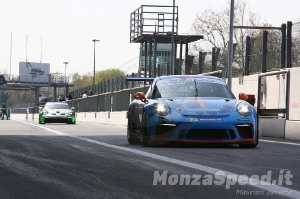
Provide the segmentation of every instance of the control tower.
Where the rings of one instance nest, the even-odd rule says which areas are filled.
[[[173,66],[170,65],[172,57],[171,53],[172,37],[173,6],[143,5],[132,12],[130,16],[130,43],[140,43],[140,51],[139,76],[152,77],[156,77],[162,75],[172,75],[171,67]],[[177,55],[177,45],[179,45],[179,59],[175,60],[174,75],[179,74],[190,74],[191,67],[192,63],[191,59],[192,57],[188,55],[188,47],[189,43],[194,42],[198,40],[203,39],[203,35],[178,35],[178,6],[175,6],[174,19],[174,33],[175,55]],[[183,44],[185,48],[184,59],[182,56]]]

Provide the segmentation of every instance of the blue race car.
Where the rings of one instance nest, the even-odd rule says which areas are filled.
[[[129,106],[128,114],[127,139],[130,144],[140,143],[144,146],[152,146],[172,142],[195,143],[218,143],[239,144],[240,147],[256,147],[258,143],[258,130],[256,109],[244,99],[242,94],[239,100],[236,99],[230,89],[222,79],[216,77],[197,75],[193,76],[181,75],[174,75],[172,76],[163,76],[155,78],[149,88],[147,93],[139,92],[134,95],[134,99]]]

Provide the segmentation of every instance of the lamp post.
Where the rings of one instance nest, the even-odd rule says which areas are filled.
[[[92,88],[94,93],[95,81],[95,43],[101,41],[96,39],[95,39],[91,40],[94,42],[94,65],[93,78],[93,87]]]
[[[65,65],[65,96],[67,93],[66,94],[67,90],[67,85],[66,76],[66,72],[67,64],[69,64],[69,62],[63,62]]]
[[[234,0],[231,0],[230,15],[230,25],[229,30],[230,28],[229,34],[229,38],[228,55],[228,61],[227,78],[227,83],[230,89],[232,88],[232,69],[233,51],[233,32],[234,14]]]
[[[174,22],[175,18],[174,20],[175,16],[175,0],[173,0],[173,6],[172,21],[172,26],[171,41],[171,70],[170,74],[175,75],[175,72],[176,58],[175,50],[174,47],[175,49],[174,45],[175,47],[174,40]],[[169,75],[168,73],[167,75]]]

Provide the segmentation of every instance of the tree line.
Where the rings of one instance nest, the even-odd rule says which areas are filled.
[[[230,12],[230,2],[228,2],[227,6],[218,11],[211,7],[207,9],[202,13],[197,14],[192,24],[190,32],[192,34],[201,35],[205,36],[203,40],[193,43],[189,49],[189,53],[197,57],[199,51],[207,53],[209,55],[212,51],[212,46],[219,50],[217,64],[217,68],[226,71],[228,63],[229,26]],[[235,48],[233,60],[233,71],[240,71],[235,75],[239,76],[243,75],[245,64],[246,38],[248,35],[251,39],[251,46],[250,69],[251,73],[261,73],[262,39],[263,31],[268,31],[267,52],[267,70],[270,71],[280,68],[281,44],[281,30],[253,29],[244,29],[234,28],[233,34],[234,38]],[[236,0],[234,6],[234,26],[256,26],[271,27],[272,25],[265,21],[261,21],[260,16],[251,10],[251,9],[244,0]],[[295,38],[300,36],[299,32],[295,32],[293,41],[292,60],[293,65],[297,66],[299,58],[300,46],[300,40]],[[211,56],[206,56],[204,66],[206,66],[204,72],[211,72]],[[280,27],[282,23],[287,23],[285,22],[279,22],[274,26]]]

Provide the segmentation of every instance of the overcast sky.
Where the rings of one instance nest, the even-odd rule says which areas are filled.
[[[139,44],[130,43],[130,13],[142,5],[168,5],[172,6],[173,0],[78,0],[0,0],[0,73],[9,73],[11,68],[11,74],[19,74],[19,62],[24,61],[37,62],[50,63],[50,73],[59,72],[64,73],[65,67],[64,62],[69,62],[67,69],[67,75],[77,72],[81,74],[92,73],[94,65],[94,44],[93,39],[97,39],[101,41],[96,43],[96,71],[112,68],[119,68],[128,73],[130,69],[138,66]],[[247,0],[247,5],[263,19],[275,26],[279,26],[287,21],[295,22],[295,19],[300,18],[300,0]],[[210,6],[219,9],[226,6],[227,0],[211,0],[207,1],[197,0],[176,0],[176,5],[179,6],[179,33],[188,33],[192,23],[197,13],[200,13]],[[26,38],[28,35],[27,46],[26,52]],[[12,36],[12,46],[11,43],[11,34]]]

